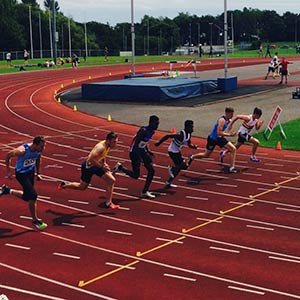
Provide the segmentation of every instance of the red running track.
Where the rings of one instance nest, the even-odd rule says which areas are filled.
[[[258,155],[264,159],[260,164],[249,162],[249,148],[245,146],[238,151],[237,165],[242,171],[238,174],[225,174],[218,162],[216,153],[211,159],[194,162],[189,170],[182,172],[176,180],[177,189],[164,189],[168,166],[167,142],[155,150],[156,175],[151,187],[158,195],[154,200],[141,199],[139,195],[144,182],[145,169],[140,180],[133,180],[118,174],[113,200],[122,207],[118,210],[104,210],[104,186],[102,181],[95,178],[87,192],[63,191],[57,190],[57,183],[62,180],[78,181],[80,174],[80,164],[97,141],[104,138],[107,132],[113,130],[119,133],[120,142],[116,150],[110,152],[108,161],[112,167],[118,160],[129,166],[128,145],[138,128],[76,112],[58,103],[54,97],[54,91],[76,85],[89,78],[120,78],[129,71],[127,65],[72,70],[23,73],[2,76],[0,85],[1,149],[0,171],[1,185],[6,182],[4,157],[8,150],[40,134],[47,136],[47,143],[42,162],[43,180],[35,183],[39,196],[38,206],[39,216],[49,224],[46,231],[39,233],[32,229],[26,205],[21,201],[8,196],[1,197],[0,220],[0,294],[6,294],[10,300],[59,299],[127,299],[222,299],[239,300],[264,299],[271,300],[300,299],[299,238],[300,225],[299,182],[300,161],[298,152],[260,149]],[[145,64],[137,66],[137,72],[164,68],[165,64],[155,65]],[[194,142],[204,149],[206,140],[194,137]],[[15,179],[8,184],[15,188],[19,188]],[[157,131],[154,141],[159,139],[164,133]],[[214,64],[217,69],[220,63],[207,63],[208,69]],[[230,64],[247,64],[236,60]],[[190,154],[191,150],[185,150],[184,155]]]

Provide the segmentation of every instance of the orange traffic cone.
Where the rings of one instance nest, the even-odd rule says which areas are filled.
[[[277,150],[281,150],[282,149],[281,146],[281,142],[279,140],[276,147]]]
[[[171,129],[171,133],[174,134],[176,133],[176,129],[174,127]]]

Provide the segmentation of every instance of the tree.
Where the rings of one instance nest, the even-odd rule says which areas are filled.
[[[46,9],[52,10],[52,1],[55,1],[55,9],[57,13],[59,12],[60,8],[57,1],[53,0],[44,0],[44,5]]]
[[[38,2],[37,4],[36,0],[22,0],[22,3],[26,5],[37,6],[38,6]]]

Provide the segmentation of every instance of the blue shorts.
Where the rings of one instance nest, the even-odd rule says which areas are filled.
[[[37,194],[34,188],[34,170],[30,171],[25,173],[15,172],[16,176],[16,178],[21,185],[23,189],[23,193],[22,198],[24,201],[35,200],[37,199]]]
[[[88,168],[86,167],[87,163],[85,160],[82,164],[81,169],[81,180],[86,183],[90,183],[93,175],[98,175],[96,176],[102,177],[105,173],[103,169],[98,167],[99,166],[92,166]]]
[[[212,139],[210,136],[208,136],[207,141],[206,149],[210,151],[213,151],[215,147],[216,146],[220,146],[218,147],[223,148],[228,142],[228,140],[222,136],[223,137],[218,137],[217,140]]]

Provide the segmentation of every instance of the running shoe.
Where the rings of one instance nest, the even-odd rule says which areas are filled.
[[[33,226],[37,228],[36,229],[40,230],[40,231],[44,230],[47,226],[47,224],[39,220],[36,220],[32,222]]]
[[[58,189],[64,189],[66,185],[66,182],[62,181],[58,186]]]
[[[224,161],[224,158],[226,154],[226,151],[222,150],[224,151],[220,151],[219,156],[220,154],[220,158],[219,158],[221,163],[225,162]]]
[[[260,159],[256,158],[256,156],[251,156],[250,159],[252,162],[257,162],[257,163],[261,161]]]
[[[143,197],[152,199],[155,198],[155,195],[152,193],[148,191],[144,192],[142,192],[141,195]]]
[[[6,185],[4,183],[0,189],[0,196],[9,194],[10,192],[10,188]]]
[[[172,178],[174,178],[175,177],[172,171],[172,167],[170,164],[168,167],[169,176]]]
[[[229,169],[229,173],[238,173],[239,171],[239,170],[232,167],[230,168]]]
[[[112,203],[105,203],[105,208],[117,209],[121,206],[115,204],[111,202]]]
[[[120,171],[122,171],[123,165],[122,167],[122,163],[118,162],[114,167],[112,170],[113,175],[114,174]]]
[[[177,188],[177,185],[170,183],[172,182],[166,181],[165,185],[167,189],[168,188]]]
[[[0,295],[0,300],[9,300],[7,296],[3,294]]]
[[[189,157],[188,155],[188,160],[187,165],[190,166],[193,160],[193,156],[191,154]]]

